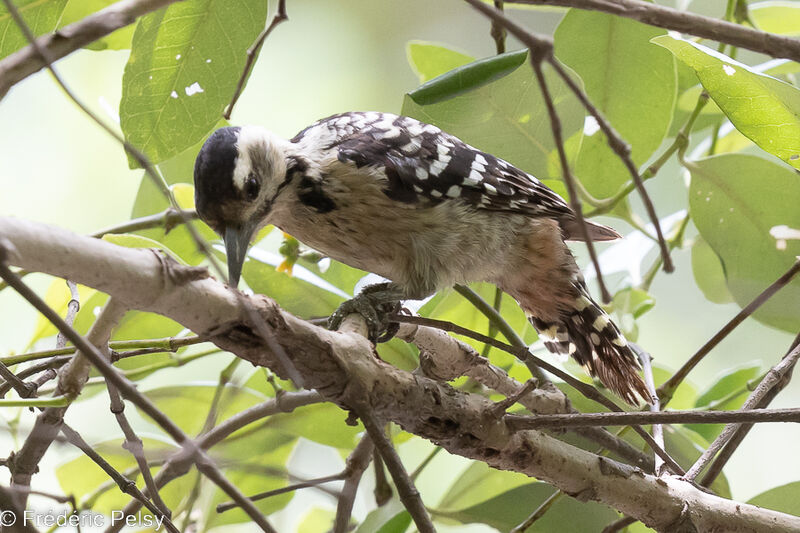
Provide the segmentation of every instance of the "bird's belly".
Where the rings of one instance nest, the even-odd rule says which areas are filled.
[[[446,202],[430,207],[402,204],[387,199],[341,205],[325,214],[299,206],[283,214],[273,223],[305,244],[347,265],[383,276],[403,286],[410,297],[424,297],[441,288],[472,281],[494,279],[497,270],[501,268],[505,257],[527,221],[524,216],[478,210],[458,202]]]

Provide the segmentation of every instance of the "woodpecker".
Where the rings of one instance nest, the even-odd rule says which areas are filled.
[[[462,283],[484,281],[493,283],[518,301],[550,351],[573,357],[616,394],[631,404],[637,404],[636,394],[650,402],[650,395],[638,372],[638,360],[618,328],[591,296],[565,240],[582,240],[576,216],[564,200],[536,178],[501,159],[469,145],[437,127],[408,117],[376,112],[349,112],[318,120],[288,141],[256,125],[216,129],[199,151],[194,170],[196,208],[200,218],[224,238],[231,286],[237,285],[249,243],[258,229],[270,223],[339,262],[388,278],[391,282],[366,288],[362,294],[373,305],[427,297],[438,290]],[[588,231],[593,240],[611,240],[620,237],[612,228],[588,222]]]

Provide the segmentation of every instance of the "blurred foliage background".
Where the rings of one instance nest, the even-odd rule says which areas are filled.
[[[350,110],[400,111],[433,121],[468,140],[480,134],[456,99],[437,104],[439,96],[414,92],[422,82],[464,62],[495,55],[487,21],[459,0],[389,2],[304,0],[288,3],[289,21],[278,27],[266,42],[230,123],[262,125],[288,138],[318,118]],[[86,234],[164,208],[151,185],[143,182],[142,170],[130,170],[123,149],[76,108],[46,73],[39,73],[13,88],[0,105],[0,213],[49,223]],[[698,225],[721,225],[718,213],[708,213],[707,220],[697,217],[687,226],[685,246],[674,249],[675,273],[657,273],[645,295],[618,292],[617,308],[635,305],[622,326],[653,356],[664,379],[737,312],[744,303],[775,277],[756,262],[755,273],[728,271],[727,286],[717,254],[727,247],[735,255],[765,256],[776,243],[722,238],[709,244],[696,241]],[[696,78],[687,66],[678,66],[676,79],[614,76],[593,88],[591,64],[583,65],[598,30],[587,13],[576,13],[556,31],[565,9],[509,9],[515,19],[534,31],[557,35],[556,54],[585,78],[587,91],[607,91],[621,118],[613,124],[634,144],[634,156],[641,165],[669,145],[699,96]],[[153,89],[133,65],[123,78],[133,31],[118,32],[92,50],[82,50],[57,63],[61,74],[91,108],[112,122],[128,121],[131,138],[165,160],[161,168],[169,182],[189,182],[196,145],[179,154],[138,137],[136,99],[120,107],[125,77],[134,98]],[[424,500],[455,522],[483,521],[502,529],[505,524],[484,518],[510,516],[509,505],[524,517],[551,490],[526,478],[497,477],[485,467],[441,452],[417,480]],[[738,390],[777,361],[790,344],[799,319],[782,311],[797,305],[784,302],[770,311],[769,326],[750,318],[696,368],[675,407],[703,406],[722,398],[720,375],[729,375],[723,392]],[[282,238],[277,231],[260,242],[243,274],[251,289],[274,296],[285,308],[302,316],[324,315],[351,293],[362,275],[337,265],[326,268],[304,260],[297,265],[335,284],[335,290],[303,281],[300,267],[293,278],[276,270]],[[800,460],[796,453],[800,427],[765,423],[753,430],[725,470],[732,497],[744,501],[773,487],[800,480]],[[342,451],[352,444],[355,433],[341,423],[344,413],[324,411],[293,421],[292,439],[273,441],[278,433],[263,436],[264,464],[285,465],[293,472],[311,477],[341,469]],[[218,354],[150,373],[145,365],[167,360],[156,356],[128,367],[140,371],[141,389],[152,390],[163,408],[192,428],[199,416],[192,406],[206,404],[231,356]],[[628,222],[612,215],[599,218],[629,236],[625,244],[601,244],[608,285],[615,293],[638,282],[657,258],[656,249]],[[0,291],[0,356],[53,346],[53,334],[12,291]],[[687,175],[672,157],[648,186],[660,216],[675,225],[691,201],[701,201],[714,193],[714,180],[695,179],[687,190]],[[797,189],[790,168],[751,143],[732,136],[719,148],[769,160],[769,169],[756,160],[750,170],[740,160],[706,163],[705,174],[738,181],[745,192],[767,178]],[[585,135],[576,171],[592,195],[610,197],[622,182],[596,137]],[[70,409],[67,420],[91,442],[107,441],[119,435],[103,396],[89,396]],[[328,515],[314,508],[330,509],[330,498],[311,490],[292,500],[290,496],[269,501],[277,509],[287,504],[276,523],[283,532],[304,521],[304,532]],[[45,458],[36,480],[44,486],[88,490],[102,479],[82,479],[81,487],[69,484],[86,465],[70,461],[78,455],[63,447]],[[453,293],[444,293],[426,305],[425,312],[484,332],[488,323]],[[496,138],[499,154],[544,178],[563,195],[556,165],[530,156],[530,147]],[[114,335],[118,339],[151,338],[178,334],[180,326],[138,315]],[[253,391],[241,393],[227,406],[233,413],[272,393],[261,375],[243,362],[233,373]],[[713,102],[698,116],[688,154],[725,119]],[[405,435],[399,449],[411,469],[431,452],[431,444]],[[30,422],[26,413],[1,413],[7,428],[0,437],[3,448],[18,448],[16,429]],[[632,61],[626,54],[641,54],[641,62],[673,61],[670,53],[655,45],[607,53]],[[62,22],[69,22],[108,3],[101,0],[67,0]],[[583,112],[574,102],[562,101],[560,111],[570,134],[582,130]],[[415,353],[394,341],[383,356],[402,367],[415,367]],[[726,0],[706,0],[679,5],[716,18],[725,15]],[[77,323],[85,330],[104,297],[87,291],[82,297],[83,314]],[[515,95],[499,82],[469,94],[475,110],[488,90],[498,102]],[[522,105],[530,106],[530,121],[550,130],[536,95],[526,94]],[[33,274],[26,279],[55,302],[64,288],[51,288],[51,278]],[[179,233],[163,238],[163,231],[142,234],[165,242],[189,261],[196,259],[181,245]],[[536,337],[510,302],[503,307],[509,319],[530,342]],[[772,405],[776,407],[798,406],[800,391],[794,382]],[[567,506],[561,515],[554,511],[541,531],[569,515],[578,521],[583,514]],[[355,514],[361,520],[372,507],[367,489],[357,502]],[[260,19],[240,17],[242,36],[261,28]],[[610,522],[615,514],[602,508],[586,512],[588,531],[604,512]],[[524,376],[510,359],[492,351],[492,361]],[[321,437],[313,429],[325,419],[342,427]],[[737,59],[753,66],[768,58],[740,50]],[[189,207],[192,190],[178,185],[175,194]],[[487,525],[451,525],[454,531],[486,531]],[[572,247],[582,266],[589,265],[583,245]],[[172,488],[178,495],[192,485],[187,477]],[[744,399],[743,393],[727,398],[727,409]],[[733,279],[764,282],[743,289]],[[241,68],[232,63],[228,75],[235,82]],[[800,32],[783,16],[784,32]],[[645,213],[633,193],[631,211]],[[715,429],[697,428],[701,437],[713,437]],[[505,78],[527,76],[524,65]],[[785,209],[786,198],[775,198],[775,210]],[[729,233],[740,238],[747,230],[733,226]],[[521,45],[509,37],[508,50],[519,50]],[[678,54],[681,43],[662,42]],[[462,489],[474,483],[482,487],[480,493]],[[494,289],[477,287],[490,300]],[[575,364],[566,367],[581,376]],[[663,131],[649,127],[658,121]]]

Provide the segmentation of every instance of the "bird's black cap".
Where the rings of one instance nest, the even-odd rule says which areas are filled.
[[[233,173],[238,153],[236,144],[240,127],[224,127],[215,131],[206,141],[200,150],[195,162],[194,175],[196,208],[199,216],[218,232],[224,231],[224,218],[222,208],[228,201],[236,198],[236,192],[233,187]]]

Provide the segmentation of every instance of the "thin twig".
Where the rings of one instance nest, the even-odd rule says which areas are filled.
[[[38,466],[50,446],[57,438],[68,404],[61,406],[53,406],[43,410],[37,416],[33,427],[9,466],[14,484],[20,486],[30,486],[33,475],[38,470]],[[53,392],[54,396],[73,399],[78,396],[88,377],[90,367],[84,355],[79,350],[59,376],[56,387]],[[124,315],[126,309],[116,304],[116,299],[111,299],[105,306],[88,332],[87,344],[101,346],[105,346],[113,329]],[[24,289],[31,290],[18,279],[6,278],[10,285],[19,292],[19,288],[10,281],[18,282]],[[49,312],[68,328],[73,329],[56,312],[48,307]],[[0,248],[0,264],[5,250]],[[1,264],[1,268],[8,268]]]
[[[238,81],[237,86],[230,102],[223,115],[226,120],[230,119],[233,108],[237,102],[243,91],[246,82],[253,67],[258,54],[266,39],[277,25],[289,19],[288,18],[286,10],[285,0],[279,0],[276,14],[268,27],[260,33],[254,42],[247,51],[246,56],[246,62],[242,73]]]
[[[775,385],[779,383],[785,374],[793,368],[800,356],[800,346],[795,348],[770,370],[743,405],[740,413],[767,412],[774,413],[778,412],[795,411],[790,409],[764,410],[758,410],[754,409]],[[716,454],[729,440],[737,429],[739,420],[731,420],[732,424],[727,425],[684,476],[687,480],[692,481],[707,465]],[[758,420],[746,419],[741,422],[752,422]]]
[[[364,472],[368,466],[371,458],[373,454],[374,446],[370,437],[366,434],[348,457],[345,471],[347,472],[344,485],[338,499],[336,515],[334,520],[333,533],[344,533],[348,530],[353,507],[359,484]]]
[[[582,211],[582,204],[575,185],[575,179],[572,173],[564,145],[561,124],[541,66],[544,56],[537,56],[531,48],[530,57],[533,68],[548,111],[552,132],[556,145],[562,170],[562,174],[568,191],[570,205],[576,217],[581,228],[581,235],[586,244],[591,259],[594,266],[597,280],[603,302],[607,303],[611,302],[611,296],[604,282],[597,254]],[[479,0],[467,0],[471,2]]]
[[[672,377],[659,387],[658,392],[662,405],[666,405],[679,385],[696,365],[715,347],[748,317],[776,293],[790,282],[800,270],[800,259],[798,259],[787,271],[757,296],[695,353]]]
[[[647,167],[641,175],[641,180],[646,181],[655,177],[661,169],[675,153],[685,149],[689,143],[689,135],[696,121],[709,99],[709,94],[703,91],[700,95],[694,109],[671,143],[654,162]],[[629,195],[636,187],[635,182],[631,181],[625,185],[614,196],[604,199],[596,199],[591,197],[586,201],[596,208],[587,214],[592,217],[610,212],[618,203]],[[589,196],[587,191],[581,191],[584,197]]]
[[[161,497],[154,482],[144,451],[144,444],[133,429],[124,413],[125,406],[116,388],[111,384],[107,382],[107,390],[110,400],[110,410],[114,415],[121,430],[125,438],[122,447],[130,452],[135,459],[145,484],[149,491],[154,504],[164,516],[171,517],[171,511]]]
[[[784,409],[747,409],[724,411],[669,411],[647,412],[620,412],[580,413],[537,415],[532,416],[508,414],[503,418],[513,430],[538,429],[548,427],[580,427],[659,424],[705,424],[759,422],[800,422],[800,408],[788,408]]]
[[[492,19],[491,24],[491,29],[490,34],[495,43],[496,52],[498,55],[504,53],[506,50],[506,31],[504,27],[496,21]],[[496,9],[502,12],[504,7],[504,0],[494,0],[493,4]]]
[[[375,503],[379,506],[382,506],[392,498],[393,494],[393,490],[387,478],[382,457],[378,451],[374,450],[373,454],[374,476],[374,485],[373,494]],[[415,481],[412,476],[412,481]]]
[[[298,392],[287,392],[282,395],[280,401],[275,398],[249,408],[229,418],[197,439],[197,445],[200,449],[207,450],[216,445],[235,432],[250,424],[269,416],[279,413],[290,412],[299,407],[325,401],[316,391],[300,391]],[[182,454],[171,456],[154,478],[158,489],[162,488],[175,479],[187,473],[191,464],[190,458]],[[141,508],[141,502],[135,499],[126,505],[123,511],[126,515],[136,514]],[[107,529],[108,532],[117,532],[123,527],[124,523],[120,522]]]
[[[420,533],[435,533],[435,528],[429,515],[413,482],[410,478],[397,453],[382,427],[376,420],[373,414],[364,408],[360,408],[358,414],[376,449],[380,454],[390,473],[397,489],[400,499],[412,518],[417,528]]]
[[[7,366],[0,362],[0,375],[5,381],[0,388],[0,398],[3,398],[8,391],[13,387],[14,389],[21,398],[27,398],[35,393],[36,387],[30,384],[26,384],[23,380],[8,369]]]
[[[131,351],[115,354],[118,350],[151,349],[159,350],[155,352],[141,352],[145,353],[174,352],[183,347],[206,342],[206,338],[193,335],[185,337],[172,337],[153,339],[114,341],[109,342],[109,347],[112,351],[112,361],[127,357],[142,354],[136,351]],[[76,348],[72,346],[61,349],[33,352],[0,358],[0,362],[9,366],[41,359],[49,358],[54,356],[69,355],[76,352]]]
[[[344,479],[344,472],[340,472],[329,476],[320,477],[297,483],[276,489],[255,494],[247,497],[251,501],[257,501],[278,495],[306,488],[315,487],[324,484]],[[216,505],[216,513],[222,513],[239,507],[238,502],[226,502]]]
[[[163,519],[163,523],[171,533],[178,533],[178,530],[171,521],[169,516],[165,515],[160,508],[153,504],[136,486],[134,481],[124,476],[112,466],[83,439],[78,432],[65,423],[60,428],[61,432],[69,442],[82,451],[85,455],[102,469],[116,484],[122,492],[129,495],[134,498],[142,504],[153,514]]]
[[[150,215],[136,218],[92,233],[91,236],[99,238],[108,234],[118,234],[127,233],[149,229],[163,227],[166,234],[173,228],[189,220],[197,219],[197,213],[193,210],[178,210],[173,207],[168,207],[163,211]]]
[[[613,522],[604,528],[601,533],[616,533],[622,530],[626,527],[638,521],[637,519],[630,517],[623,517]]]
[[[584,218],[580,198],[564,147],[563,137],[560,120],[542,70],[542,62],[547,61],[578,97],[589,112],[594,116],[605,133],[611,147],[623,161],[634,177],[637,184],[641,183],[638,172],[630,159],[630,148],[615,131],[578,85],[569,76],[553,56],[553,40],[548,37],[536,34],[527,30],[506,16],[500,11],[478,0],[465,0],[473,7],[505,28],[528,48],[531,63],[546,106],[564,180],[569,196],[569,202],[581,228],[581,237],[585,242],[594,266],[603,302],[607,303],[611,301],[611,295],[606,287],[591,237]],[[659,225],[658,218],[652,210],[652,202],[648,211],[660,240],[664,257],[665,270],[671,271],[672,265]],[[643,187],[639,190],[646,205],[648,199]]]
[[[443,449],[441,446],[435,446],[433,450],[425,458],[414,470],[410,475],[411,479],[415,481],[424,470],[431,462]]]
[[[541,503],[537,509],[521,523],[511,529],[509,533],[523,533],[526,531],[537,521],[564,495],[564,491],[556,490]]]
[[[466,299],[477,309],[488,318],[489,322],[500,331],[513,346],[522,347],[527,347],[525,342],[495,308],[487,302],[475,291],[465,285],[455,285],[453,289]],[[534,378],[543,383],[550,381],[539,367],[526,361],[523,361],[526,365]]]
[[[641,349],[638,345],[632,345],[640,360],[643,370],[644,379],[653,401],[648,407],[649,411],[658,413],[661,409],[660,402],[656,393],[650,354]],[[666,449],[662,425],[658,424],[652,424],[652,430],[653,438],[662,448]],[[660,475],[665,467],[660,457],[655,457],[654,471],[656,475]]]
[[[70,299],[67,305],[67,312],[65,318],[65,322],[71,326],[73,324],[78,312],[80,309],[80,299],[76,283],[66,280],[65,281],[70,293]],[[60,331],[57,335],[56,344],[56,349],[63,349],[67,343],[67,339]]]
[[[477,0],[465,0],[485,15],[503,26],[529,48],[531,63],[533,67],[547,107],[564,179],[570,198],[570,205],[581,227],[581,235],[586,244],[595,268],[603,302],[610,303],[611,297],[603,281],[593,244],[584,220],[581,203],[574,177],[571,172],[563,143],[560,120],[559,120],[541,68],[541,63],[547,61],[588,111],[597,121],[611,148],[623,162],[631,175],[641,196],[656,233],[664,263],[664,271],[671,272],[673,267],[653,204],[645,190],[637,169],[630,157],[630,148],[598,109],[591,102],[586,94],[563,68],[553,55],[553,44],[551,39],[526,30],[499,11]]]

